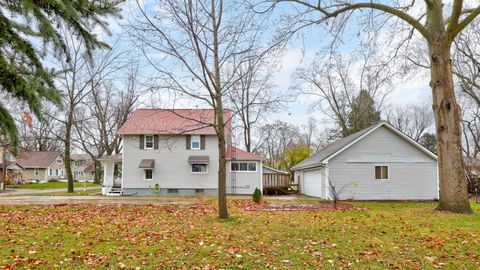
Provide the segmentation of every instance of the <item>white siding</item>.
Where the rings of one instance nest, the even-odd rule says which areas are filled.
[[[205,150],[186,150],[186,136],[177,136],[173,139],[172,136],[159,136],[159,149],[143,150],[139,149],[139,135],[126,135],[123,141],[123,172],[122,187],[128,189],[144,189],[152,188],[158,183],[161,189],[218,189],[218,146],[216,136],[210,135],[206,136],[205,141]],[[262,175],[260,161],[257,161],[257,172],[237,172],[236,180],[236,194],[252,194],[256,187],[261,188]],[[193,155],[200,156],[209,156],[208,173],[191,173],[188,158]],[[144,181],[144,170],[137,167],[142,159],[155,159],[155,167],[153,171],[153,181]],[[227,166],[227,193],[231,193],[231,179],[230,164],[228,161]]]
[[[122,188],[152,188],[158,183],[161,189],[170,188],[176,188],[180,189],[184,188],[195,189],[217,189],[218,162],[218,155],[217,140],[215,136],[206,136],[205,141],[205,150],[186,150],[186,136],[159,136],[159,149],[143,150],[139,149],[139,135],[129,135],[124,136],[123,145],[124,156],[123,165],[123,177]],[[191,173],[188,158],[192,155],[209,156],[208,172],[199,174]],[[153,171],[153,181],[144,181],[144,170],[139,168],[139,164],[142,159],[155,159],[155,168]]]
[[[246,161],[236,160],[236,162],[254,162],[256,163],[256,167],[257,171],[255,172],[236,172],[236,183],[235,194],[253,194],[256,188],[260,189],[262,192],[262,166],[260,161]],[[232,178],[231,165],[230,160],[227,164],[227,193],[233,193],[232,184]]]
[[[382,126],[358,142],[328,161],[329,177],[337,190],[342,190],[339,195],[341,199],[372,200],[430,200],[438,198],[437,162],[433,159],[391,131]],[[389,180],[375,180],[374,169],[376,165],[389,165]]]

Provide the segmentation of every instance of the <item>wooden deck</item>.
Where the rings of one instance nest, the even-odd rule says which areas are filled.
[[[279,194],[291,193],[290,191],[292,186],[293,186],[291,182],[290,175],[286,174],[268,173],[264,173],[263,176],[263,193],[266,194]]]

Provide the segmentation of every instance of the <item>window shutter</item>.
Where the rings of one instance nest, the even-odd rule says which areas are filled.
[[[186,149],[189,150],[191,149],[191,135],[186,135]]]
[[[158,135],[154,135],[154,149],[159,149],[159,137]]]
[[[201,135],[200,138],[200,148],[201,150],[205,150],[205,135]]]
[[[144,135],[140,135],[139,144],[139,149],[142,149],[143,151],[144,147]]]

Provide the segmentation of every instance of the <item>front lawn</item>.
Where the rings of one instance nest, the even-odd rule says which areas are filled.
[[[48,207],[30,206],[0,206],[0,247],[0,266],[16,268],[73,269],[125,268],[130,269],[240,269],[337,269],[341,268],[360,269],[478,269],[480,265],[480,207],[474,203],[475,215],[457,215],[434,211],[435,204],[406,202],[398,203],[354,203],[368,209],[342,212],[316,212],[310,211],[288,212],[244,211],[245,200],[229,200],[231,218],[222,222],[216,218],[215,203],[211,198],[205,198],[203,203],[190,206],[99,206],[93,205]]]
[[[41,183],[23,184],[7,185],[8,188],[14,188],[33,189],[44,189],[63,188],[67,188],[67,182],[48,182],[46,183]],[[97,184],[89,182],[74,182],[74,187],[78,187],[78,188],[86,186],[87,187],[96,186],[100,186],[100,184]]]

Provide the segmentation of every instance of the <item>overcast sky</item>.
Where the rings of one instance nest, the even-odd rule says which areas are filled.
[[[274,82],[278,91],[287,92],[292,85],[292,76],[297,68],[310,64],[318,47],[322,45],[324,34],[321,29],[310,28],[308,32],[309,37],[300,38],[291,42],[283,54],[280,60],[281,64],[279,69],[275,76]],[[413,78],[403,81],[395,86],[392,93],[387,98],[385,104],[389,107],[415,103],[425,103],[431,100],[431,91],[428,85],[428,74],[420,72]],[[286,110],[268,117],[268,121],[281,120],[286,121],[298,125],[306,124],[309,117],[314,117],[321,123],[325,123],[326,118],[320,110],[311,110],[312,97],[300,96],[295,100],[286,105]],[[111,42],[115,40],[120,36],[125,34],[121,27],[135,11],[136,7],[135,1],[128,1],[123,6],[123,19],[110,20],[110,28],[113,34],[111,37],[101,33],[103,39]],[[355,41],[355,35],[349,36],[349,32],[347,32],[344,39],[344,47],[338,50],[347,53],[353,48]],[[135,59],[143,66],[145,74],[150,72],[143,56],[139,55]],[[153,11],[155,1],[145,0],[145,7]],[[131,46],[127,37],[123,37],[120,46]],[[358,29],[351,27],[350,33]],[[164,107],[162,103],[158,105]],[[148,106],[144,104],[142,106]]]

